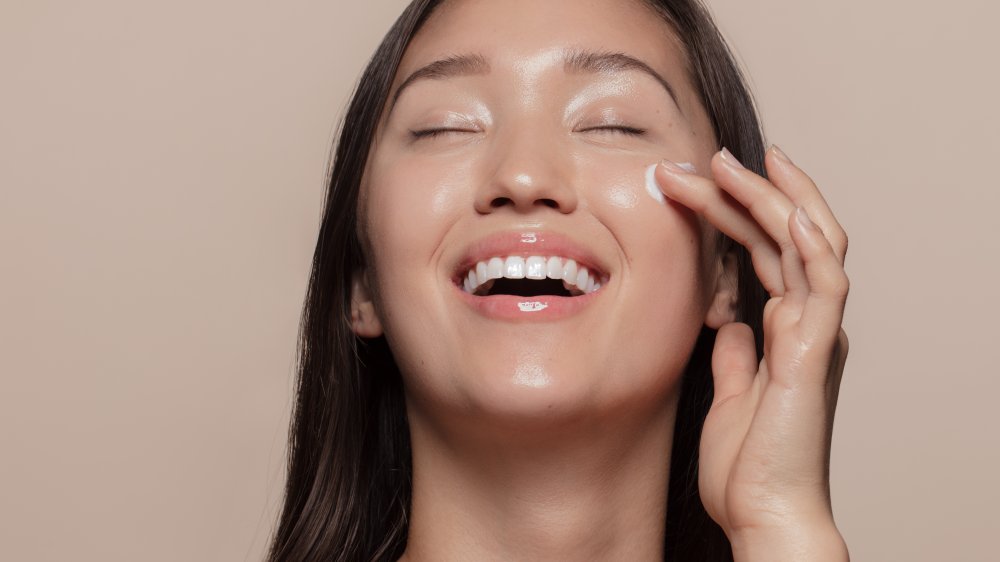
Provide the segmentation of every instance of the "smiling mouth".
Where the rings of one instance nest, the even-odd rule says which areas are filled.
[[[607,278],[601,272],[593,271],[571,259],[558,256],[509,256],[507,257],[495,257],[478,262],[456,281],[466,293],[482,297],[498,295],[510,295],[526,297],[546,296],[567,297],[575,297],[596,292],[607,283]]]

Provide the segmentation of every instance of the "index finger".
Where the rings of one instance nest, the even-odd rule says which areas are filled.
[[[664,161],[661,165],[655,165],[654,178],[661,191],[670,199],[705,217],[708,221],[722,232],[749,250],[754,268],[762,284],[771,296],[781,296],[786,291],[781,266],[781,252],[778,244],[751,215],[748,209],[719,187],[712,180],[694,174],[668,161]]]

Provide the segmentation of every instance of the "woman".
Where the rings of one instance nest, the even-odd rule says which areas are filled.
[[[828,469],[831,428],[847,343],[840,326],[848,285],[842,266],[847,239],[813,183],[776,148],[765,150],[752,102],[731,56],[703,7],[694,1],[577,0],[415,0],[395,24],[372,59],[351,102],[339,141],[303,319],[299,381],[286,500],[270,558],[279,560],[845,560],[848,554],[830,510]]]

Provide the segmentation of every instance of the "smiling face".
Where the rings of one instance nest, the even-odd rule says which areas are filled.
[[[557,0],[459,0],[445,2],[427,22],[406,50],[365,172],[359,209],[368,268],[354,284],[355,328],[361,336],[385,334],[402,373],[409,401],[420,412],[455,412],[468,415],[549,416],[614,415],[623,408],[657,407],[677,384],[717,290],[720,262],[710,242],[716,235],[686,208],[656,201],[646,192],[645,169],[663,158],[691,163],[703,174],[716,148],[709,121],[686,74],[683,52],[666,23],[642,2]]]

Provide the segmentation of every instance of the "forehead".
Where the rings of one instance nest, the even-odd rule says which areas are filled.
[[[483,55],[493,72],[508,72],[528,81],[556,67],[561,68],[566,51],[593,51],[626,53],[644,62],[661,73],[686,83],[683,49],[669,25],[650,7],[640,0],[446,0],[435,11],[411,42],[401,62],[395,85],[418,68],[446,57],[468,53]]]

